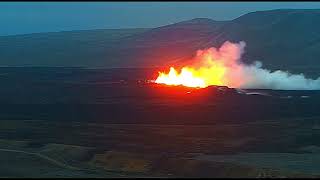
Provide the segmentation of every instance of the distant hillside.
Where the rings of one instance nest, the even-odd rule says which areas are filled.
[[[124,40],[129,37],[146,31],[148,29],[109,29],[105,30],[101,30],[66,31],[64,32],[40,33],[22,35],[6,36],[0,37],[0,66],[76,66],[89,67],[112,66],[117,66],[121,65],[121,62],[127,61],[124,59],[119,60],[119,53],[121,57],[122,44]]]
[[[230,21],[216,21],[204,18],[198,18],[174,24],[152,29],[133,29],[78,31],[50,33],[45,33],[0,37],[0,66],[73,66],[96,67],[133,67],[160,66],[170,64],[181,63],[193,56],[197,49],[219,46],[227,40],[235,42],[242,40],[247,43],[244,61],[248,63],[257,60],[263,61],[264,66],[273,70],[277,69],[288,70],[295,73],[303,72],[310,76],[320,76],[320,10],[284,10],[261,11],[249,13]]]

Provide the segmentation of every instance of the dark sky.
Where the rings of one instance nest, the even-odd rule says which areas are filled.
[[[261,10],[281,9],[285,8],[294,9],[320,9],[320,2],[0,2],[0,20],[1,26],[0,31],[0,35],[21,34],[39,32],[46,32],[70,30],[96,29],[109,28],[123,28],[146,27],[156,27],[194,18],[202,17],[209,18],[216,20],[229,20],[240,16],[246,13]]]

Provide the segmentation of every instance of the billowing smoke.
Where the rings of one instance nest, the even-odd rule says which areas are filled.
[[[252,64],[248,65],[241,62],[241,57],[244,52],[244,49],[246,45],[245,42],[233,43],[227,41],[219,48],[212,47],[208,49],[198,51],[196,56],[191,67],[198,70],[207,69],[207,74],[210,74],[206,81],[207,82],[214,77],[218,73],[210,73],[211,69],[215,67],[214,71],[218,68],[223,69],[223,74],[220,78],[221,84],[230,87],[234,88],[255,89],[266,89],[289,90],[313,90],[320,89],[320,77],[316,79],[310,79],[306,78],[303,74],[292,74],[286,71],[276,70],[277,71],[272,71],[264,69],[261,62],[257,61]],[[212,83],[207,83],[210,85],[215,85]]]

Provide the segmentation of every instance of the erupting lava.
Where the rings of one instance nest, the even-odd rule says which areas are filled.
[[[155,82],[170,85],[181,85],[189,87],[195,87],[204,88],[210,85],[221,85],[223,84],[220,79],[219,77],[223,75],[224,71],[224,67],[218,67],[211,71],[208,69],[201,68],[197,70],[194,69],[189,67],[183,67],[180,74],[172,67],[171,67],[169,72],[170,73],[166,74],[162,72],[159,72],[159,75]]]
[[[243,80],[239,77],[231,77],[227,74],[231,71],[237,70],[239,65],[237,62],[241,55],[241,48],[238,47],[238,44],[234,44],[227,42],[219,48],[221,49],[212,48],[204,50],[199,50],[196,56],[192,61],[191,65],[183,67],[179,73],[171,66],[169,73],[159,72],[159,75],[155,82],[170,85],[181,85],[189,87],[195,87],[204,88],[211,85],[228,86],[239,86]],[[240,44],[239,46],[244,46],[244,44]]]
[[[181,74],[178,74],[176,70],[172,67],[171,66],[170,71],[168,74],[162,73],[161,72],[158,78],[157,77],[156,83],[163,83],[169,85],[182,85],[190,87],[206,87],[205,81],[202,79],[194,76],[192,72],[188,68],[184,68],[181,70]]]
[[[286,71],[277,70],[273,72],[267,69],[262,69],[262,63],[258,61],[251,64],[245,64],[241,62],[241,56],[244,52],[245,42],[233,43],[227,41],[219,48],[212,47],[204,50],[198,50],[196,55],[187,66],[183,67],[179,73],[171,66],[169,73],[159,72],[159,75],[155,82],[169,85],[181,85],[191,87],[195,87],[204,88],[211,85],[226,86],[230,88],[263,89],[301,90],[316,90],[320,89],[320,76],[316,79],[308,79],[302,74],[292,74]]]

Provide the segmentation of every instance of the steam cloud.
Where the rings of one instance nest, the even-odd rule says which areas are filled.
[[[306,78],[303,74],[292,74],[286,71],[277,70],[272,72],[272,71],[262,68],[262,62],[257,61],[252,64],[248,65],[241,62],[241,57],[244,52],[244,49],[246,45],[245,42],[233,43],[227,41],[219,48],[212,47],[208,49],[198,51],[194,61],[193,65],[197,67],[209,67],[216,63],[222,63],[226,70],[223,79],[224,84],[230,87],[234,88],[255,89],[265,89],[288,90],[315,90],[320,89],[320,77],[316,79],[310,79]],[[207,60],[209,61],[204,61],[203,59]]]

